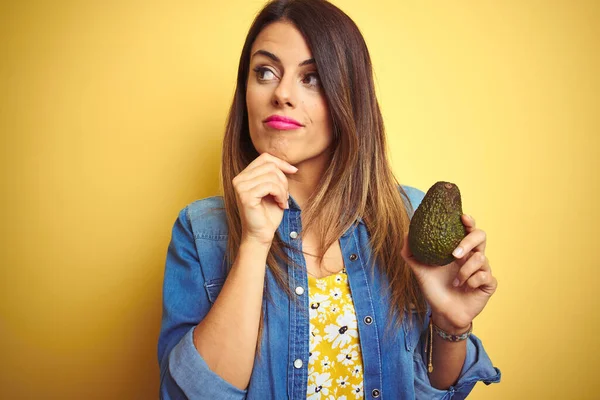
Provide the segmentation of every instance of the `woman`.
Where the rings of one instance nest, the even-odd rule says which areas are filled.
[[[241,55],[235,94],[224,139],[222,173],[225,196],[200,200],[183,209],[176,222],[167,258],[164,286],[164,310],[159,346],[162,398],[252,399],[465,398],[477,381],[498,382],[500,378],[477,338],[469,333],[474,319],[498,286],[484,254],[486,241],[484,232],[476,228],[473,218],[462,216],[468,234],[455,252],[456,261],[444,267],[433,268],[417,264],[405,245],[410,215],[424,195],[414,188],[398,186],[388,164],[382,119],[376,99],[368,50],[358,28],[341,10],[322,0],[271,1],[260,13],[251,27]]]

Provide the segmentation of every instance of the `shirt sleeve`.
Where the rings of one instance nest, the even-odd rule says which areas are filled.
[[[160,369],[160,398],[165,400],[194,399],[245,399],[246,391],[241,390],[226,381],[211,370],[196,349],[193,342],[193,332],[195,327],[206,315],[211,307],[204,284],[204,280],[191,226],[186,208],[181,211],[173,227],[172,236],[168,249],[163,284],[163,312],[158,343],[158,358]]]
[[[493,366],[490,359],[484,349],[481,342],[475,335],[471,335],[467,340],[467,345],[466,356],[464,364],[456,384],[450,387],[446,390],[440,390],[433,387],[430,382],[425,361],[427,359],[424,350],[424,340],[427,335],[421,335],[417,349],[415,350],[413,359],[415,372],[415,392],[417,400],[434,400],[441,399],[445,400],[450,399],[456,400],[465,399],[472,390],[477,382],[481,381],[488,385],[492,383],[500,382],[501,376],[501,371]]]

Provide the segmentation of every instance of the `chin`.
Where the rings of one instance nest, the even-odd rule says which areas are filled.
[[[258,153],[259,154],[268,153],[289,163],[291,163],[294,158],[296,158],[293,151],[290,151],[290,145],[284,141],[274,140],[270,140],[265,142],[254,146]]]
[[[294,162],[295,158],[290,152],[282,150],[283,149],[276,149],[270,148],[272,149],[266,149],[263,151],[259,151],[259,154],[268,153],[273,156],[278,158],[289,163],[290,163]]]

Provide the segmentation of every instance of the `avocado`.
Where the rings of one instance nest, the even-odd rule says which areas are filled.
[[[434,184],[427,192],[419,206],[415,211],[409,226],[408,243],[410,249],[416,260],[424,264],[434,266],[440,266],[448,264],[455,259],[452,253],[466,235],[466,230],[461,220],[462,212],[462,203],[459,188],[453,183],[440,181]]]

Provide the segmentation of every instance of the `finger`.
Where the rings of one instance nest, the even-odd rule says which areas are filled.
[[[496,278],[491,275],[491,272],[487,271],[479,271],[468,279],[466,283],[469,288],[474,289],[479,289],[489,294],[489,295],[493,294],[497,287],[497,282]]]
[[[409,246],[408,239],[408,234],[405,234],[404,237],[403,244],[401,250],[401,255],[407,263],[411,264],[414,263],[414,258]]]
[[[419,266],[416,262],[412,253],[409,247],[408,239],[408,235],[405,233],[403,244],[401,250],[401,255],[408,266],[417,277],[420,273]],[[396,273],[400,272],[396,268]]]
[[[471,216],[467,214],[463,214],[461,217],[461,220],[466,229],[468,234],[469,233],[476,229],[476,224],[475,219]]]
[[[254,206],[258,205],[264,196],[271,194],[275,200],[283,209],[289,209],[288,200],[288,193],[274,173],[267,173],[252,180],[240,183],[237,185],[236,190],[240,197],[249,194],[255,201],[251,203]],[[256,188],[263,185],[272,185],[277,188],[275,193],[270,193],[261,191],[263,197],[257,197],[259,192],[254,191]],[[265,186],[269,188],[272,186]]]
[[[404,259],[409,265],[410,267],[417,268],[429,268],[429,267],[422,264],[415,259],[409,246],[408,239],[408,234],[405,234],[403,244],[401,250],[401,255]]]
[[[275,171],[271,170],[272,171],[266,170],[268,171],[260,175],[256,176],[252,179],[242,180],[236,182],[235,187],[236,191],[241,193],[250,190],[258,185],[263,183],[270,182],[281,186],[286,195],[286,201],[287,199],[287,189],[286,180],[282,181],[279,175]]]
[[[241,207],[257,207],[264,201],[276,203],[281,209],[285,209],[289,208],[288,203],[281,200],[283,197],[283,190],[279,185],[272,182],[263,182],[238,195],[238,201]]]
[[[452,282],[454,287],[461,286],[465,282],[474,274],[479,271],[487,271],[491,272],[488,261],[485,255],[479,252],[474,252],[468,259],[464,264],[458,271],[455,280]]]
[[[462,258],[469,254],[470,251],[482,252],[483,253],[485,252],[487,235],[482,229],[476,229],[466,235],[461,241],[457,247],[453,252],[454,257],[458,258]]]
[[[289,207],[287,200],[287,193],[279,182],[265,181],[258,184],[247,191],[252,198],[261,200],[268,195],[272,196],[282,209],[288,209]]]
[[[263,153],[249,164],[247,168],[245,168],[249,170],[268,162],[271,162],[277,165],[283,172],[292,174],[297,172],[298,169],[287,162],[268,153]]]
[[[408,245],[408,234],[406,233],[403,238],[401,253],[403,255],[409,256],[412,255]]]
[[[252,169],[248,171],[245,171],[239,176],[238,181],[242,182],[246,182],[251,181],[255,179],[260,176],[266,175],[270,173],[275,174],[284,187],[287,192],[289,190],[288,185],[288,179],[282,171],[276,164],[271,162],[267,162]]]

